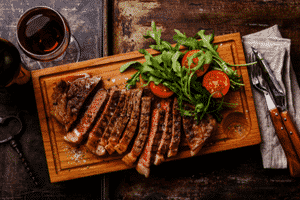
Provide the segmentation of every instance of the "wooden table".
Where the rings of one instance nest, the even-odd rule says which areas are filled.
[[[74,199],[100,199],[102,195],[114,199],[174,199],[178,200],[191,199],[300,199],[300,183],[298,178],[291,178],[287,169],[263,169],[259,145],[241,148],[182,160],[184,162],[171,161],[151,168],[151,174],[150,178],[145,178],[132,169],[106,174],[109,179],[107,188],[100,184],[104,180],[102,175],[93,176],[74,180],[51,184],[49,180],[46,162],[34,97],[33,86],[29,83],[20,87],[13,86],[8,91],[8,95],[1,97],[0,106],[1,113],[5,114],[20,110],[27,110],[24,120],[27,128],[20,139],[24,152],[37,175],[44,182],[41,188],[35,188],[12,149],[7,145],[0,146],[0,157],[7,162],[0,162],[0,199],[32,199],[36,197]],[[78,14],[77,19],[72,22],[71,26],[84,45],[85,53],[95,40],[84,40],[85,35],[80,36],[80,31],[91,32],[95,17],[90,19],[86,16],[89,12],[93,14],[99,12],[98,6],[103,2],[106,13],[104,23],[107,27],[104,32],[103,55],[109,55],[128,52],[148,47],[149,42],[143,39],[142,35],[149,27],[153,19],[163,31],[161,36],[166,40],[172,43],[173,29],[178,29],[190,36],[200,29],[206,29],[208,33],[214,31],[216,36],[240,31],[242,36],[278,24],[283,37],[292,39],[292,63],[298,79],[300,79],[300,69],[298,68],[300,60],[300,32],[299,28],[300,2],[292,0],[246,0],[242,1],[226,0],[189,0],[185,1],[175,0],[138,0],[134,1],[124,0],[109,1],[105,0],[89,1],[78,0],[71,3],[73,10],[69,8],[69,13]],[[4,15],[0,15],[3,19],[7,16],[16,21],[22,10],[18,10],[16,5],[22,4],[28,7],[38,4],[34,1],[16,2],[0,1]],[[6,27],[0,35],[15,42],[13,33],[16,22],[9,22],[7,18],[1,25]],[[66,6],[64,1],[47,1],[52,6]],[[85,55],[85,59],[97,57],[95,53]],[[5,14],[6,12],[12,13],[13,17]],[[102,188],[107,189],[101,193]]]
[[[272,1],[258,0],[251,1],[213,0],[189,0],[185,1],[171,0],[167,1],[153,0],[140,0],[136,1],[122,0],[111,3],[111,14],[109,20],[108,32],[114,33],[109,35],[107,44],[112,44],[108,50],[109,54],[125,53],[143,48],[148,48],[149,41],[141,37],[149,28],[153,19],[162,31],[162,38],[172,43],[175,28],[185,33],[189,36],[193,36],[199,29],[205,29],[208,33],[214,31],[215,35],[221,35],[236,32],[240,32],[242,36],[259,31],[271,26],[278,24],[282,37],[292,39],[291,53],[292,61],[296,75],[300,80],[300,68],[298,68],[300,59],[300,50],[299,12],[300,2],[289,0],[285,1],[279,0]],[[136,173],[135,169],[117,172],[110,174],[110,194],[112,199],[244,199],[300,199],[299,179],[291,178],[287,169],[263,169],[259,145],[258,145],[187,159],[182,162],[169,162],[157,167],[151,168],[151,176],[147,179]]]

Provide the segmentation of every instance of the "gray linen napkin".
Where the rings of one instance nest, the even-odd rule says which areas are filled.
[[[292,67],[290,57],[290,50],[291,40],[283,38],[281,35],[277,25],[258,32],[244,36],[242,37],[246,58],[252,53],[251,46],[258,49],[262,54],[264,58],[269,64],[277,79],[286,92],[288,109],[299,131],[300,129],[300,91],[293,68]],[[252,87],[252,90],[255,103],[258,120],[262,138],[261,151],[264,168],[287,168],[287,163],[285,154],[275,132],[273,124],[271,120],[263,94]]]

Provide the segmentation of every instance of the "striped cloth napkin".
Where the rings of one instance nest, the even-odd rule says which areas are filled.
[[[300,129],[300,89],[291,63],[290,54],[291,39],[282,38],[277,24],[271,27],[255,33],[244,36],[242,38],[246,59],[252,53],[251,46],[257,49],[262,54],[264,58],[269,64],[281,86],[286,90],[287,100],[288,109],[299,131]],[[261,134],[262,139],[261,150],[262,159],[264,168],[271,168],[278,169],[287,168],[287,162],[285,154],[275,132],[275,130],[271,118],[269,114],[264,96],[252,86],[252,90]]]

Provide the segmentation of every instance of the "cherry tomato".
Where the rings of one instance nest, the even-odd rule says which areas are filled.
[[[187,67],[185,68],[189,68],[188,63],[188,62],[187,58],[200,51],[201,50],[190,50],[192,51],[188,51],[184,56],[182,60],[182,66]],[[210,65],[208,64],[204,64],[203,66],[203,70],[200,69],[195,72],[197,76],[198,77],[202,76],[208,69]],[[198,58],[194,58],[193,60],[196,64],[196,66],[193,62],[190,67],[191,69],[197,66],[199,60]]]
[[[154,95],[155,95],[161,98],[167,98],[173,95],[175,93],[169,89],[169,88],[165,86],[161,83],[157,85],[156,85],[152,80],[149,84],[150,89]]]
[[[224,96],[229,91],[230,85],[230,80],[228,76],[224,72],[217,70],[213,70],[206,73],[203,78],[203,87],[204,87],[212,94],[213,94],[213,98],[221,98],[223,93]],[[213,93],[215,92],[217,92],[214,95]],[[215,91],[220,91],[218,92]]]

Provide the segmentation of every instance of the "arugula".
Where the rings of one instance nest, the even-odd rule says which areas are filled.
[[[174,48],[169,42],[161,40],[161,30],[157,30],[154,22],[151,23],[152,30],[148,30],[144,36],[147,39],[152,39],[157,43],[153,45],[149,47],[162,53],[154,57],[144,49],[140,49],[139,52],[143,54],[147,62],[142,63],[135,61],[129,62],[120,67],[120,72],[123,72],[130,67],[134,67],[137,71],[127,82],[126,88],[129,89],[135,86],[138,81],[140,76],[147,82],[144,86],[148,85],[152,80],[156,85],[160,83],[172,90],[178,97],[179,109],[182,115],[192,116],[197,120],[201,120],[206,113],[211,113],[219,119],[219,112],[224,106],[228,106],[228,103],[214,99],[210,93],[205,89],[199,81],[195,81],[198,77],[194,75],[197,69],[202,69],[203,64],[211,64],[213,68],[225,72],[230,78],[232,89],[237,89],[244,84],[242,82],[242,77],[237,74],[237,71],[228,66],[232,66],[221,59],[219,55],[216,51],[218,46],[213,44],[214,34],[206,35],[204,30],[199,31],[195,37],[185,37],[186,35],[175,29],[176,33],[173,38],[177,43]],[[185,53],[179,52],[180,45],[186,46],[190,50],[199,49],[200,51],[187,58],[190,67],[194,58],[198,57],[198,63],[196,67],[192,68],[186,68],[181,66],[180,62]],[[186,102],[194,105],[194,110],[186,109],[184,106]],[[201,40],[195,38],[199,36]]]

